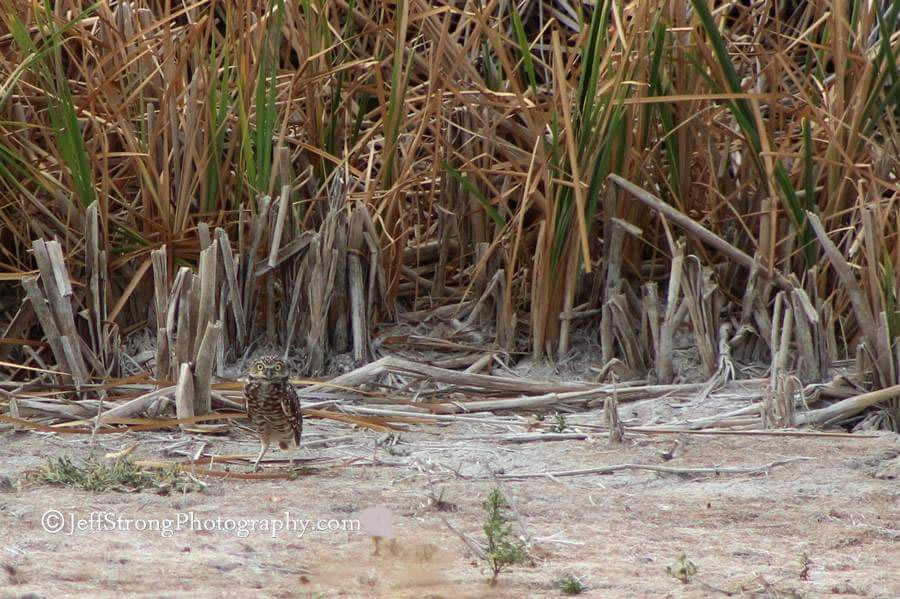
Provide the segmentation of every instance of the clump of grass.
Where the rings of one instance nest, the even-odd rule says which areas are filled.
[[[486,512],[486,520],[483,526],[486,538],[484,557],[492,572],[491,584],[495,584],[499,574],[511,565],[522,563],[528,558],[526,544],[517,540],[512,533],[512,528],[507,510],[509,506],[500,490],[495,488],[488,496],[483,505]]]
[[[684,584],[688,584],[699,569],[693,562],[688,559],[684,553],[680,553],[676,559],[675,565],[666,567],[667,574],[679,580]]]
[[[558,582],[559,587],[563,594],[568,595],[577,595],[581,594],[587,590],[587,588],[578,577],[571,574],[565,574]]]
[[[87,460],[81,466],[67,456],[49,460],[35,475],[36,480],[47,484],[73,487],[92,492],[116,491],[127,492],[137,492],[148,488],[162,494],[167,494],[172,491],[190,492],[197,490],[201,487],[200,483],[178,470],[176,466],[160,470],[149,470],[138,466],[128,459],[120,458],[109,464],[102,463],[94,460]]]
[[[567,421],[565,415],[559,412],[556,412],[553,414],[554,420],[553,424],[550,427],[551,432],[556,433],[563,433],[568,427]]]

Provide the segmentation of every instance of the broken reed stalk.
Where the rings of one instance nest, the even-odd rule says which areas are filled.
[[[625,434],[623,425],[619,418],[618,409],[618,400],[614,397],[607,397],[604,401],[604,419],[609,430],[608,437],[610,444],[620,444],[624,442]]]
[[[250,232],[250,244],[249,251],[240,252],[241,259],[240,268],[242,291],[242,305],[245,319],[245,326],[248,332],[248,341],[254,337],[255,329],[255,321],[253,316],[256,312],[256,301],[257,294],[253,292],[256,285],[256,279],[254,275],[254,265],[261,246],[268,221],[268,213],[271,202],[271,197],[266,195],[258,198],[257,203],[258,212],[251,217]],[[243,226],[238,231],[243,232]]]
[[[168,342],[168,335],[167,330],[170,289],[169,288],[167,268],[166,246],[162,245],[159,249],[151,251],[151,258],[154,280],[154,301],[156,316],[156,380],[165,380],[171,377],[170,354],[171,349]]]
[[[90,313],[92,317],[90,327],[91,347],[101,363],[107,366],[105,372],[109,375],[109,368],[114,362],[115,356],[111,356],[107,353],[111,348],[107,342],[108,332],[111,325],[107,316],[106,292],[108,288],[107,277],[107,252],[101,248],[99,224],[98,203],[94,202],[88,207],[86,212],[85,253],[85,269],[88,282]],[[117,338],[117,328],[113,324],[114,330]]]
[[[606,271],[605,284],[603,292],[602,313],[600,324],[600,332],[603,364],[609,363],[615,356],[614,351],[613,320],[610,303],[613,297],[618,295],[621,284],[621,272],[623,255],[624,237],[626,231],[636,236],[640,236],[640,229],[620,219],[613,218],[611,224],[612,234],[609,243],[603,247],[606,254]]]
[[[222,322],[215,320],[220,311],[217,304],[221,295],[217,286],[218,257],[221,240],[228,241],[217,229],[215,239],[210,238],[207,226],[205,248],[200,252],[199,271],[195,276],[188,267],[179,268],[171,288],[168,284],[166,246],[150,252],[154,276],[154,303],[156,310],[157,345],[156,350],[156,374],[158,380],[177,380],[178,396],[182,402],[191,401],[191,416],[207,414],[211,410],[210,391],[218,343],[223,327]],[[235,277],[227,274],[234,263],[226,258],[222,260],[230,295],[234,299],[236,292]],[[180,414],[186,413],[186,405],[175,401]],[[192,378],[189,385],[185,379],[185,367]],[[232,312],[236,318],[241,315],[240,306]]]
[[[664,216],[692,235],[700,241],[718,250],[749,271],[753,268],[754,260],[747,254],[727,242],[669,204],[620,176],[615,174],[611,174],[607,177],[648,207]],[[771,277],[778,286],[787,292],[794,288],[790,281],[778,271],[773,271]],[[768,271],[761,271],[764,276],[769,276]]]
[[[308,293],[309,307],[309,328],[306,338],[307,348],[309,352],[310,364],[309,368],[312,373],[320,373],[324,368],[324,361],[327,349],[328,323],[327,317],[331,300],[338,255],[337,251],[320,234],[311,244],[306,263],[309,275]]]
[[[201,341],[196,353],[196,361],[193,373],[194,389],[194,415],[208,414],[211,410],[211,386],[215,353],[218,338],[222,330],[222,322],[208,322]]]
[[[178,382],[175,388],[175,393],[176,415],[178,419],[183,419],[195,416],[195,399],[194,380],[189,363],[182,363],[179,368]],[[185,425],[178,425],[183,429],[187,426]]]
[[[33,310],[43,330],[48,343],[55,358],[59,369],[66,373],[63,380],[73,380],[71,367],[66,353],[61,342],[61,334],[49,307],[49,303],[45,298],[38,284],[38,277],[32,276],[24,276],[21,281]]]
[[[368,334],[367,315],[369,311],[365,299],[362,263],[361,256],[364,240],[364,216],[361,208],[353,210],[351,214],[348,241],[347,259],[351,323],[352,347],[354,361],[358,364],[362,363],[367,355]]]
[[[774,382],[768,385],[760,412],[763,429],[794,428],[796,421],[795,396],[798,390],[796,377],[783,374],[779,374]]]
[[[683,312],[680,308],[680,292],[682,284],[685,241],[681,238],[675,245],[673,258],[671,263],[666,308],[659,334],[659,351],[656,355],[656,367],[658,383],[671,383],[674,377],[673,356],[675,331],[681,321]]]
[[[48,311],[52,316],[58,336],[58,344],[64,357],[64,362],[68,367],[67,371],[71,373],[77,389],[87,382],[89,374],[84,359],[80,335],[76,329],[72,304],[73,292],[59,242],[54,240],[45,243],[42,239],[35,239],[33,243],[34,258],[38,265],[43,292],[42,296],[47,302]],[[33,298],[33,304],[37,301]]]
[[[823,336],[819,314],[805,291],[798,286],[791,293],[790,299],[792,304],[795,333],[797,340],[797,351],[799,355],[796,366],[797,374],[801,381],[805,384],[822,380],[827,376],[828,367],[825,361],[825,353],[822,347]]]
[[[196,322],[191,322],[191,330],[195,332],[192,345],[193,353],[196,357],[207,330],[207,325],[215,319],[217,313],[216,306],[217,296],[216,281],[218,241],[212,241],[209,247],[201,251],[198,271],[200,289],[199,298],[197,298]]]
[[[699,353],[706,378],[711,378],[715,373],[718,360],[716,355],[718,326],[718,317],[717,286],[714,281],[712,270],[702,266],[698,257],[694,255],[688,255],[686,265],[686,274],[682,288],[694,335],[694,339]]]
[[[240,356],[247,342],[247,327],[240,288],[238,284],[237,273],[237,267],[228,234],[224,229],[218,226],[215,230],[215,235],[222,258],[222,263],[228,297],[228,303],[232,316],[232,320],[235,332],[234,347],[234,353]]]

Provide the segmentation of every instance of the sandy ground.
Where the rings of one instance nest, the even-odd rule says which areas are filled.
[[[328,448],[296,450],[298,459],[357,460],[354,464],[279,481],[205,480],[209,486],[202,492],[164,496],[148,491],[91,493],[29,482],[24,476],[51,456],[101,456],[139,442],[134,459],[180,459],[171,448],[217,454],[252,454],[257,446],[251,434],[239,430],[224,438],[183,437],[180,433],[128,433],[102,437],[94,447],[88,439],[7,430],[0,433],[0,597],[121,596],[176,597],[264,596],[278,597],[560,597],[557,581],[566,573],[579,577],[588,588],[587,597],[900,597],[900,435],[838,439],[715,435],[632,435],[622,446],[609,446],[606,438],[513,445],[499,443],[500,436],[513,430],[476,422],[424,427],[402,433],[395,445],[377,443],[384,435],[316,420],[306,422],[306,440],[352,435],[349,442]],[[796,457],[811,458],[775,467],[765,474],[683,476],[631,469],[612,474],[502,481],[501,488],[515,503],[523,529],[532,537],[531,562],[502,573],[496,586],[487,585],[488,572],[441,519],[474,538],[482,539],[483,499],[495,485],[488,469],[507,473],[564,470],[628,463],[678,467],[753,466]],[[382,541],[377,556],[371,536],[355,528],[362,509],[384,504],[392,513],[392,538]],[[699,570],[686,585],[666,573],[682,552]],[[296,531],[249,531],[248,526],[275,528],[288,512]],[[62,531],[52,533],[48,510],[63,517]],[[573,421],[601,423],[601,412],[573,416]],[[805,577],[799,560],[804,553],[811,560]],[[312,528],[301,534],[302,520]],[[267,471],[283,467],[270,462]]]

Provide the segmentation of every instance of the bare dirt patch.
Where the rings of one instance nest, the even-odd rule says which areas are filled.
[[[8,431],[0,433],[0,521],[3,530],[0,596],[93,596],[214,597],[233,594],[279,597],[561,597],[556,581],[569,573],[583,580],[589,597],[700,597],[715,596],[898,597],[900,585],[896,572],[900,532],[899,436],[839,439],[711,435],[631,435],[624,446],[610,447],[603,435],[586,440],[502,445],[495,425],[456,423],[403,433],[395,445],[377,444],[382,435],[357,431],[351,444],[293,452],[297,458],[360,459],[351,466],[304,475],[289,481],[208,480],[205,492],[162,496],[154,493],[91,493],[28,482],[23,476],[53,455],[90,456],[90,440]],[[501,490],[512,499],[533,542],[531,563],[503,572],[496,587],[487,585],[488,572],[441,519],[479,540],[485,512],[480,504],[496,483],[487,473],[566,470],[624,463],[665,465],[673,467],[752,466],[800,456],[812,458],[775,467],[765,474],[685,476],[630,470],[604,475],[502,481]],[[376,556],[372,539],[363,531],[248,531],[226,530],[227,521],[297,519],[332,521],[332,528],[358,517],[359,511],[383,503],[393,514],[393,538],[381,542]],[[92,454],[101,456],[140,441],[134,459],[173,459],[166,450],[183,438],[179,434],[131,433],[99,437]],[[241,431],[225,439],[188,439],[181,447],[223,454],[254,454],[256,440]],[[198,520],[223,519],[217,530],[134,530],[190,516]],[[686,585],[665,572],[682,553],[700,569]],[[352,433],[332,422],[309,421],[307,440]],[[56,534],[46,530],[41,518],[50,509],[66,517],[66,527]],[[99,515],[132,520],[131,529],[100,530]],[[68,531],[71,518],[87,520],[94,530]],[[601,413],[579,414],[578,422],[600,422]],[[806,573],[800,562],[804,554],[809,559]]]

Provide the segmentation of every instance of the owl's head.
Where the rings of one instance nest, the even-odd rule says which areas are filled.
[[[288,379],[288,371],[286,363],[280,357],[269,355],[257,358],[251,362],[248,375],[252,379],[264,379],[269,380]]]

